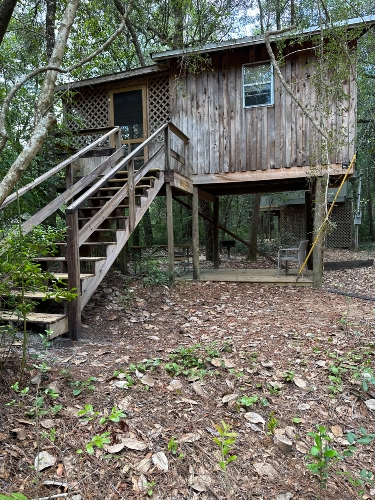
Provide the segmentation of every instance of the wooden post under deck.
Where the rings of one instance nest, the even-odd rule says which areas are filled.
[[[199,281],[199,206],[198,189],[195,185],[193,188],[192,205],[192,241],[193,247],[192,251],[193,255],[193,279]]]
[[[68,271],[68,290],[74,289],[77,294],[76,298],[67,303],[67,309],[69,333],[69,337],[74,341],[78,341],[81,335],[81,308],[80,285],[80,271],[79,248],[79,238],[78,215],[77,209],[75,212],[66,214],[67,233],[67,243],[66,256]]]
[[[167,217],[167,223],[168,245],[168,269],[170,277],[170,280],[173,284],[174,280],[174,242],[173,219],[172,194],[172,189],[170,183],[166,183],[165,188],[166,186],[166,195]]]
[[[324,220],[326,208],[325,205],[325,191],[327,180],[325,177],[319,177],[314,181],[315,201],[314,224],[314,239],[315,239]],[[322,231],[313,251],[313,288],[322,289],[323,267],[324,234],[324,231]]]
[[[213,209],[213,223],[214,221],[213,228],[213,255],[214,269],[219,269],[219,198],[217,195],[215,198]]]
[[[311,184],[309,190],[305,191],[305,195],[306,227],[306,237],[309,241],[307,250],[307,254],[309,252],[313,243],[314,223],[314,202],[313,187]],[[308,260],[307,265],[309,270],[313,270],[313,259],[312,254]]]

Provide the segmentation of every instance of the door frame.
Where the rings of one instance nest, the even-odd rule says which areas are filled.
[[[139,144],[145,141],[148,136],[148,131],[147,108],[147,92],[146,85],[137,85],[139,86],[123,87],[109,90],[110,110],[110,125],[114,127],[114,100],[113,95],[117,93],[124,93],[129,91],[140,90],[142,91],[142,103],[143,125],[143,137],[137,139],[121,140],[121,144],[129,144],[130,146],[129,150],[133,149],[131,145],[134,144]],[[147,157],[147,151],[145,147],[145,161]]]

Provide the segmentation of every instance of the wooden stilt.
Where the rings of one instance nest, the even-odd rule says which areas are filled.
[[[167,216],[167,222],[168,244],[168,269],[170,276],[170,281],[173,282],[174,280],[174,241],[173,218],[172,195],[172,189],[170,183],[166,183],[165,188],[166,186],[166,194]]]
[[[319,177],[314,181],[315,201],[314,224],[314,237],[315,239],[324,220],[326,210],[325,203],[325,191],[327,180],[325,177]],[[313,253],[313,288],[322,289],[323,265],[324,235],[324,231],[323,231],[314,248]]]
[[[192,205],[192,238],[193,250],[192,248],[193,256],[193,280],[199,280],[199,215],[198,188],[194,186],[193,188]]]
[[[73,341],[78,341],[81,335],[81,308],[80,285],[80,271],[79,248],[78,244],[79,240],[78,211],[66,214],[67,234],[67,243],[66,256],[68,272],[68,289],[70,290],[75,289],[75,293],[78,294],[76,298],[71,300],[67,305],[69,336]]]
[[[213,215],[213,255],[214,269],[219,269],[219,197],[215,197]]]
[[[306,227],[306,237],[309,242],[307,249],[307,254],[310,250],[313,242],[314,226],[314,202],[313,185],[311,185],[309,190],[305,191],[305,205]],[[313,270],[313,256],[311,255],[307,263],[308,270]]]

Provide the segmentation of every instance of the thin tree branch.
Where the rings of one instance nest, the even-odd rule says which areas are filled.
[[[0,142],[0,152],[3,150],[9,138],[5,127],[7,113],[8,113],[10,104],[16,93],[22,88],[25,83],[39,74],[49,71],[55,71],[61,73],[68,73],[88,63],[107,48],[123,30],[126,25],[126,19],[129,13],[131,7],[134,0],[130,0],[122,21],[118,28],[98,49],[76,63],[66,68],[61,68],[60,66],[50,65],[37,68],[21,79],[9,92],[4,100],[0,115],[0,134],[2,138]]]
[[[295,94],[292,90],[290,86],[285,80],[281,72],[270,43],[270,36],[274,36],[279,35],[291,30],[295,27],[291,27],[271,32],[268,31],[264,33],[266,47],[275,71],[282,85],[286,91],[291,97],[294,102],[299,106],[302,111],[309,119],[318,131],[327,142],[329,138],[326,132],[315,119],[312,114]]]

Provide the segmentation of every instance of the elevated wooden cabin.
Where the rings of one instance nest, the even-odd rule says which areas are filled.
[[[263,36],[254,36],[238,40],[207,45],[197,50],[175,50],[151,55],[156,65],[132,71],[95,78],[70,84],[63,89],[73,90],[73,98],[65,101],[66,113],[81,118],[81,127],[89,129],[117,125],[122,126],[124,142],[138,143],[151,134],[164,122],[170,121],[188,136],[189,142],[186,152],[186,169],[178,169],[195,185],[214,195],[305,189],[306,177],[311,175],[311,168],[327,162],[321,156],[321,137],[312,124],[282,86],[270,63]],[[333,103],[327,129],[334,133],[341,132],[340,145],[330,153],[330,172],[332,176],[340,176],[353,156],[355,149],[356,119],[356,68],[352,64],[351,71],[341,85],[348,98],[339,103]],[[309,37],[301,45],[289,46],[285,51],[285,63],[280,70],[299,100],[319,118],[319,96],[315,87],[311,83],[316,62]],[[181,71],[181,60],[186,61],[189,57],[193,67],[202,64],[202,69],[194,73]],[[362,20],[351,20],[351,29],[361,24]],[[317,30],[311,29],[310,36],[316,35]],[[78,125],[70,121],[72,129]]]
[[[5,199],[2,208],[54,175],[66,170],[66,189],[21,225],[26,234],[64,206],[67,230],[66,240],[59,242],[59,253],[38,259],[45,265],[52,265],[56,279],[68,282],[69,289],[77,289],[77,297],[62,307],[60,314],[47,314],[50,298],[32,289],[28,295],[36,300],[48,299],[39,305],[38,312],[28,314],[28,321],[43,324],[53,329],[55,336],[68,331],[71,339],[78,340],[81,329],[81,312],[116,259],[123,260],[125,244],[157,195],[166,194],[167,214],[169,271],[174,272],[174,245],[172,199],[175,194],[192,195],[191,207],[178,198],[179,202],[192,209],[193,258],[194,278],[199,280],[199,248],[198,197],[213,202],[214,266],[218,268],[219,196],[246,193],[305,190],[308,177],[328,171],[321,157],[321,139],[312,125],[281,85],[271,66],[263,38],[256,36],[238,40],[208,45],[198,50],[171,51],[153,55],[155,65],[130,71],[72,83],[59,88],[64,102],[65,118],[74,135],[71,144],[75,154]],[[355,64],[340,84],[348,97],[340,104],[332,102],[331,113],[326,119],[331,133],[343,132],[343,139],[330,153],[329,175],[334,182],[342,178],[354,154],[356,122]],[[310,29],[305,35],[303,45],[285,48],[285,63],[281,69],[285,79],[302,102],[319,118],[319,97],[311,83],[315,61],[309,36],[319,31]],[[203,55],[207,63],[200,71],[186,74],[180,71],[180,61],[199,63]],[[0,319],[12,321],[18,319],[12,313],[0,311]],[[306,216],[306,231],[311,235],[312,207]],[[349,27],[363,26],[363,19],[349,21]],[[375,21],[374,17],[364,21],[371,24]]]

